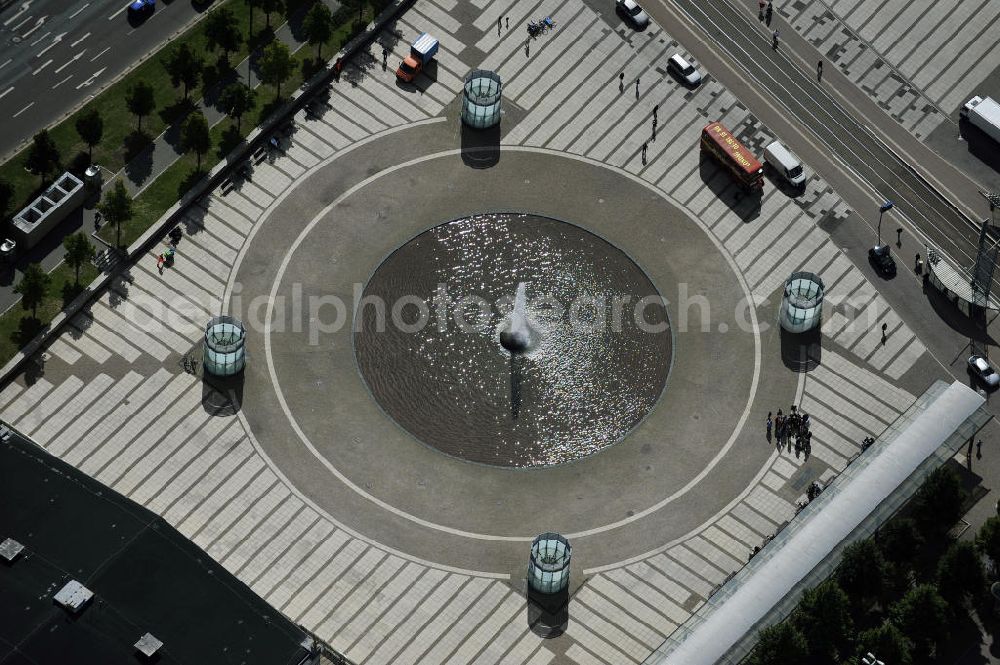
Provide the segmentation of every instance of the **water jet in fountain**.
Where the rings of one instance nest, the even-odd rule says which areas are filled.
[[[505,323],[499,337],[502,345],[513,354],[523,354],[529,352],[537,342],[538,332],[532,325],[528,318],[526,310],[526,286],[524,282],[519,282],[517,288],[512,312]]]

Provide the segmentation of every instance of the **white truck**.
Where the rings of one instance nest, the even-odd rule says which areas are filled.
[[[984,132],[994,140],[1000,143],[1000,103],[990,97],[984,97],[975,96],[963,105],[959,115]]]

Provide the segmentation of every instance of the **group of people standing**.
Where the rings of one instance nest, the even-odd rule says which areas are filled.
[[[772,411],[768,413],[766,424],[766,435],[769,443],[772,439],[772,431],[777,440],[777,447],[780,451],[785,445],[790,452],[794,443],[795,454],[805,451],[808,456],[811,450],[811,441],[810,420],[808,414],[792,405],[789,414],[785,415],[780,408],[775,417]]]

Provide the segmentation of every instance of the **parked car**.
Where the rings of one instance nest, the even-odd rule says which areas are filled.
[[[155,0],[135,0],[127,7],[130,14],[138,16],[151,14],[155,8]]]
[[[649,25],[649,16],[638,4],[635,0],[615,0],[616,6],[616,10],[635,30],[643,30]]]
[[[1000,377],[997,373],[982,356],[974,355],[968,358],[968,364],[969,370],[982,384],[991,389],[995,389],[1000,383]]]
[[[890,247],[886,244],[881,244],[871,248],[868,253],[869,259],[876,271],[886,277],[894,277],[896,274],[896,265],[894,260],[891,255]]]
[[[668,70],[672,72],[692,87],[699,85],[702,81],[702,77],[699,71],[687,60],[677,52],[668,59]]]

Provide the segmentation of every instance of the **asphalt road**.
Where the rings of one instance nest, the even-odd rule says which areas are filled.
[[[678,0],[673,3],[649,3],[654,20],[663,21],[678,9],[704,43],[721,56],[744,80],[745,84],[764,96],[791,122],[803,129],[804,133],[843,169],[875,194],[870,219],[877,222],[879,202],[887,199],[897,204],[881,234],[884,242],[895,240],[895,215],[905,218],[931,243],[944,251],[961,266],[971,265],[975,260],[979,229],[948,200],[913,171],[869,126],[875,124],[846,107],[831,95],[827,86],[816,81],[814,69],[804,69],[799,58],[790,58],[783,38],[794,31],[777,21],[769,29],[757,20],[755,3],[740,2],[739,6],[726,0]],[[777,49],[772,47],[770,32],[775,27],[782,28],[782,40]],[[907,267],[912,260],[911,255],[901,259],[901,268]],[[681,36],[682,44],[690,44]]]
[[[105,86],[197,17],[209,4],[196,8],[190,0],[158,1],[154,12],[142,19],[130,15],[125,0],[17,0],[0,13],[0,125],[0,156],[5,159],[36,132],[50,125],[79,104],[94,96]]]

